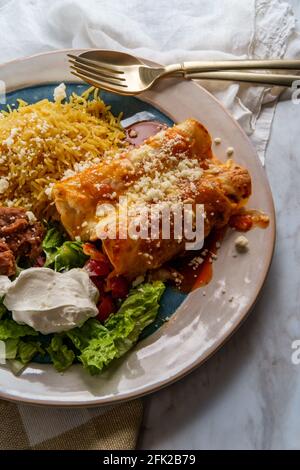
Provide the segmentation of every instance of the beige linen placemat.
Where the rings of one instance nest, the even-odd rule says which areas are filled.
[[[41,450],[129,450],[135,448],[143,413],[142,400],[136,400],[109,408],[85,409],[81,408],[73,409],[46,408],[27,405],[19,405],[5,401],[0,401],[0,450],[22,450],[26,449]]]

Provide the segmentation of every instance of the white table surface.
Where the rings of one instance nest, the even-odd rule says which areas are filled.
[[[266,169],[272,188],[277,214],[277,242],[272,267],[258,303],[245,323],[228,343],[202,367],[181,381],[145,399],[145,412],[139,447],[146,449],[300,449],[300,367],[292,364],[292,342],[300,337],[300,146],[298,140],[299,132],[300,106],[292,103],[286,93],[278,104],[267,154]],[[300,18],[300,0],[290,0],[297,17]]]

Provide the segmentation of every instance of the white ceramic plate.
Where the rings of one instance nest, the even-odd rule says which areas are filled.
[[[169,321],[152,335],[138,344],[129,354],[100,376],[91,377],[78,365],[73,366],[63,375],[59,374],[50,365],[31,364],[20,377],[16,377],[4,366],[0,366],[0,396],[6,399],[43,405],[70,406],[89,406],[109,404],[131,399],[154,391],[182,377],[201,364],[218,349],[237,328],[245,318],[256,300],[265,280],[271,261],[275,239],[275,215],[271,193],[264,171],[253,147],[244,132],[216,99],[195,83],[170,79],[159,83],[154,89],[139,96],[141,100],[148,102],[176,122],[192,117],[197,119],[205,125],[213,137],[221,137],[222,145],[213,149],[220,159],[224,159],[227,147],[234,146],[236,161],[247,167],[252,176],[253,192],[249,206],[263,210],[270,216],[270,226],[267,230],[255,229],[247,234],[250,244],[249,254],[233,258],[234,234],[227,235],[219,252],[218,260],[214,264],[214,274],[212,282],[205,288],[206,296],[200,288],[190,294]],[[7,91],[53,82],[75,81],[69,71],[66,54],[71,51],[56,51],[10,62],[0,66],[0,79],[6,83]],[[227,295],[221,293],[225,286]]]

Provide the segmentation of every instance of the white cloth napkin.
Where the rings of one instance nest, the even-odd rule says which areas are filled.
[[[0,0],[0,61],[3,62],[17,57],[59,48],[82,47],[122,50],[163,63],[170,63],[184,60],[283,57],[288,53],[290,57],[300,57],[300,41],[295,29],[295,20],[291,7],[283,0],[86,0]],[[205,82],[205,86],[220,99],[251,137],[263,161],[279,89],[225,83]],[[52,412],[41,408],[35,409],[33,421],[32,407],[23,405],[19,409],[30,440],[35,444],[47,438],[60,434],[61,430],[71,429],[80,422],[86,422],[89,416],[86,410]],[[35,432],[37,419],[39,423],[39,433]]]
[[[295,19],[291,8],[284,0],[184,0],[40,0],[0,0],[0,61],[5,61],[16,57],[53,49],[73,47],[95,47],[127,51],[163,63],[169,63],[185,60],[247,58],[280,58],[290,51],[289,56],[296,57],[300,55],[300,38],[295,32]],[[203,82],[204,86],[220,99],[239,122],[253,141],[263,162],[277,98],[280,92],[279,88],[252,87],[235,83]]]

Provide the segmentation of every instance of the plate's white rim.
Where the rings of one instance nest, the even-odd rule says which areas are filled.
[[[202,92],[208,95],[219,106],[220,106],[234,124],[238,130],[248,142],[258,163],[262,169],[261,174],[265,181],[266,198],[268,198],[272,213],[269,215],[273,222],[270,234],[270,241],[268,248],[266,268],[259,287],[257,287],[256,294],[251,304],[248,304],[245,313],[238,318],[227,331],[226,336],[215,341],[213,345],[208,348],[201,358],[194,361],[170,378],[157,382],[157,385],[150,385],[143,387],[136,391],[121,393],[117,396],[111,396],[107,398],[99,398],[91,399],[87,402],[82,402],[82,400],[71,400],[61,401],[45,399],[21,397],[19,398],[14,395],[0,391],[0,397],[8,401],[16,403],[27,403],[41,406],[60,407],[82,407],[105,406],[113,404],[117,404],[135,399],[155,392],[183,378],[204,363],[225,344],[248,317],[257,301],[262,290],[271,266],[273,256],[275,247],[276,233],[276,223],[275,208],[271,190],[268,180],[253,144],[241,127],[219,100],[210,93],[198,83],[192,81],[191,85],[201,88]],[[92,48],[67,48],[39,53],[28,56],[24,56],[6,62],[0,65],[0,73],[2,68],[18,62],[28,61],[37,57],[64,53],[77,52],[92,50]],[[151,104],[168,116],[167,112],[147,96],[142,98],[147,102]],[[13,88],[7,92],[22,88],[30,87],[35,85],[28,84],[24,86]],[[82,83],[74,77],[72,83]],[[53,81],[43,81],[42,84],[53,83]],[[146,62],[151,62],[142,58]]]

